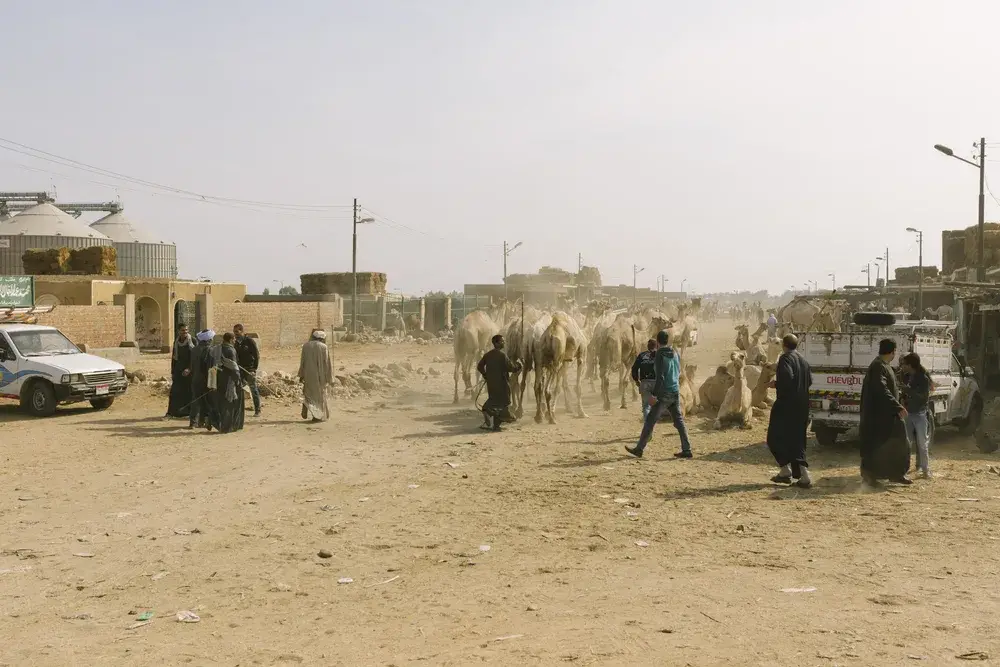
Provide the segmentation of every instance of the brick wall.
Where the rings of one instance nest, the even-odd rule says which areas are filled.
[[[125,338],[125,306],[85,306],[59,305],[50,313],[38,315],[38,324],[56,327],[75,344],[84,344],[91,348],[117,347]]]
[[[312,330],[318,328],[328,330],[343,325],[342,301],[305,302],[273,302],[213,303],[212,327],[219,334],[231,330],[236,323],[242,323],[247,333],[257,333],[261,347],[279,347],[300,345],[307,341]]]

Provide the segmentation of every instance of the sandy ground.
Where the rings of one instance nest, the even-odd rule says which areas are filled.
[[[0,665],[470,665],[848,665],[963,664],[972,656],[1000,662],[998,569],[1000,477],[970,441],[942,431],[932,459],[937,479],[875,493],[860,493],[853,447],[809,450],[817,487],[809,491],[777,489],[767,480],[774,472],[760,421],[749,431],[710,432],[704,419],[691,419],[696,459],[676,461],[677,433],[662,425],[641,462],[623,456],[639,430],[638,407],[604,414],[597,396],[585,390],[588,419],[571,418],[560,407],[557,426],[518,423],[502,434],[484,433],[470,401],[452,406],[450,363],[429,363],[434,356],[452,357],[448,346],[339,346],[337,363],[355,371],[371,362],[407,361],[444,372],[384,398],[339,403],[332,421],[317,426],[300,423],[297,404],[273,403],[239,435],[193,433],[162,417],[166,399],[140,387],[105,413],[66,409],[46,421],[24,418],[9,404],[0,405],[3,461],[0,473]],[[704,376],[731,349],[732,326],[723,322],[704,326],[695,357]],[[295,370],[297,351],[268,355],[265,370]],[[166,373],[165,356],[143,361],[153,372]],[[177,623],[180,609],[200,614],[200,623]],[[146,611],[154,612],[150,623],[133,628]]]

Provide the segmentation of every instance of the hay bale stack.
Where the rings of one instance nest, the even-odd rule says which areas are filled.
[[[70,264],[71,252],[68,248],[52,248],[48,249],[27,249],[22,256],[23,269],[26,275],[59,275],[67,273]]]
[[[351,295],[353,291],[353,283],[352,272],[334,272],[328,273],[304,274],[300,276],[301,292],[305,294],[324,295],[328,294]],[[357,277],[357,289],[359,295],[384,295],[386,291],[387,279],[385,273],[373,272],[358,272]]]
[[[948,276],[956,270],[966,265],[965,244],[966,232],[963,230],[946,230],[942,232],[942,272]]]
[[[909,267],[897,267],[895,270],[895,279],[897,284],[908,285],[919,284],[920,280],[920,266],[911,266]],[[923,266],[923,275],[924,281],[936,280],[939,275],[937,266]]]
[[[116,249],[111,246],[93,246],[88,248],[74,249],[71,253],[69,264],[72,272],[86,275],[117,276],[117,256]]]
[[[993,266],[994,251],[1000,250],[1000,223],[985,223],[984,230],[985,259],[987,266]],[[974,225],[966,229],[964,242],[966,266],[977,266],[978,260],[978,227]]]

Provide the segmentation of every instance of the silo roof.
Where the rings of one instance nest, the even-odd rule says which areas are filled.
[[[0,222],[0,236],[24,235],[29,236],[58,236],[110,240],[104,234],[71,216],[50,203],[46,202],[26,209],[8,220]]]
[[[136,226],[120,212],[107,215],[91,224],[90,227],[108,237],[116,243],[126,243],[133,242],[159,244],[173,244],[155,237]]]

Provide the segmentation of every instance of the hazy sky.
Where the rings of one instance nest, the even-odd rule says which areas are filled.
[[[979,136],[993,137],[1000,162],[1000,87],[990,80],[997,51],[989,30],[1000,24],[1000,3],[958,0],[723,1],[621,0],[459,0],[78,2],[51,0],[45,3],[5,2],[0,137],[145,180],[216,196],[339,208],[318,212],[237,208],[194,201],[0,150],[0,189],[57,189],[60,199],[109,200],[120,194],[129,218],[177,244],[182,276],[244,281],[255,291],[306,272],[351,270],[351,199],[402,226],[379,223],[360,228],[359,269],[388,272],[390,287],[416,293],[502,279],[501,242],[525,242],[510,258],[509,272],[533,271],[543,264],[575,268],[578,253],[601,270],[607,283],[631,282],[633,262],[646,268],[638,284],[652,287],[661,272],[675,288],[684,277],[698,291],[764,288],[779,292],[807,280],[861,283],[863,265],[889,247],[892,266],[917,263],[916,244],[904,227],[925,230],[925,263],[940,265],[940,231],[976,223],[977,171],[931,149],[943,142],[967,158]],[[987,195],[987,220],[1000,218],[998,203]]]

